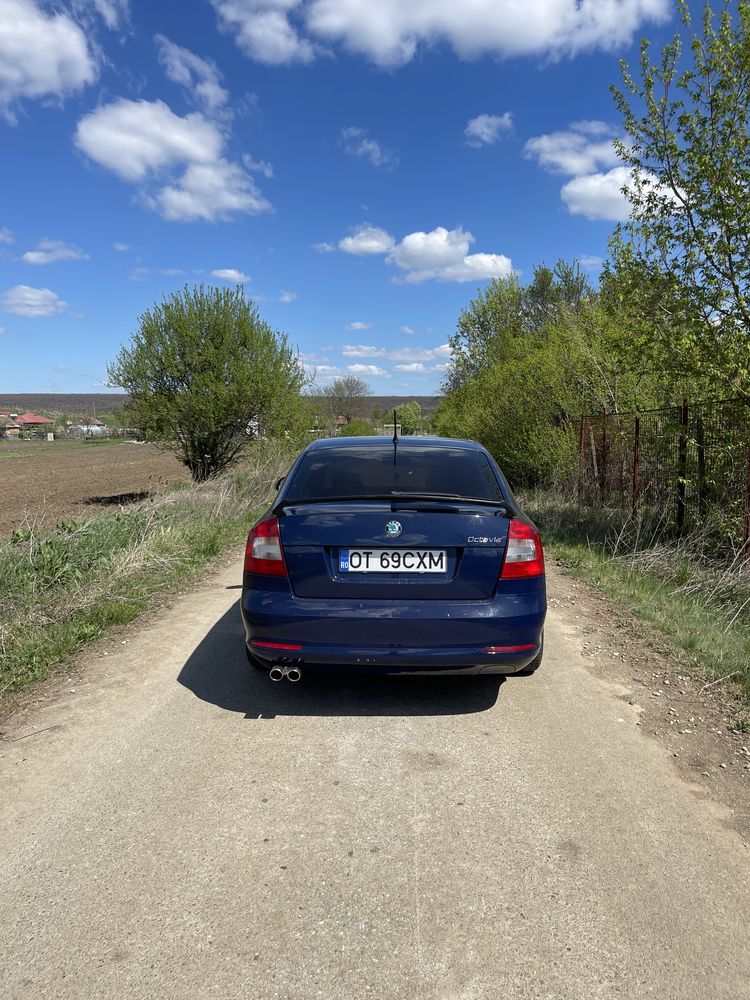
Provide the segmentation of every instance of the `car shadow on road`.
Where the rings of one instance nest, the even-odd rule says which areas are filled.
[[[212,628],[184,665],[177,681],[202,700],[232,712],[242,713],[248,719],[270,719],[281,716],[417,716],[470,714],[489,710],[496,702],[505,678],[501,676],[429,677],[408,676],[402,677],[365,676],[354,677],[340,673],[332,674],[307,672],[300,683],[272,683],[264,673],[253,668],[246,661],[243,645],[244,637],[238,601]]]

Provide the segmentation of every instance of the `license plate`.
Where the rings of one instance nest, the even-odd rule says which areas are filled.
[[[339,572],[346,573],[388,572],[413,573],[445,573],[447,569],[447,554],[445,550],[405,549],[340,549],[339,554]]]

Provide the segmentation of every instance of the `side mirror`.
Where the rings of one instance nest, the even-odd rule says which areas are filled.
[[[275,483],[275,489],[278,493],[278,491],[284,482],[286,478],[286,476],[281,476]]]

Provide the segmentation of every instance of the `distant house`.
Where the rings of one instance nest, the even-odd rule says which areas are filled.
[[[24,413],[16,416],[16,421],[22,429],[36,429],[54,425],[54,420],[34,413]]]
[[[8,413],[0,413],[0,437],[7,438],[19,438],[21,428],[12,415]]]

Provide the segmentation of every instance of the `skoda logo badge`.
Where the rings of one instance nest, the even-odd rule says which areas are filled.
[[[386,525],[385,530],[388,537],[392,538],[399,537],[402,532],[402,525],[397,520],[391,520]]]

